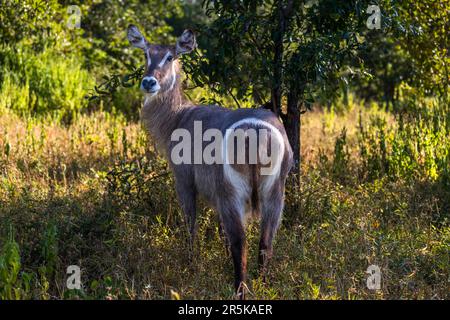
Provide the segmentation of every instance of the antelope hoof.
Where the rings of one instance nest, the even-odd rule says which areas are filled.
[[[241,282],[237,290],[236,291],[236,296],[235,296],[237,300],[245,300],[246,298],[246,294],[248,290],[248,289],[247,285],[243,282]]]

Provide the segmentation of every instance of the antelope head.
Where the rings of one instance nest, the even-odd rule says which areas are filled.
[[[143,92],[151,96],[171,91],[174,87],[179,71],[179,66],[177,59],[183,54],[191,52],[196,46],[196,40],[193,31],[186,29],[178,39],[175,45],[157,45],[149,43],[136,26],[130,25],[127,32],[127,36],[132,46],[139,48],[144,51],[146,62],[144,75],[140,87]]]

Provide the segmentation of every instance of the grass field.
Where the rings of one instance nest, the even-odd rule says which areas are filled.
[[[62,125],[50,118],[23,118],[3,109],[0,113],[0,289],[0,298],[171,299],[224,299],[233,297],[231,260],[219,235],[216,213],[206,208],[199,214],[199,230],[193,262],[189,262],[185,229],[173,188],[173,180],[165,161],[160,158],[139,123],[131,122],[120,116],[102,112],[78,116],[71,125]],[[433,130],[433,115],[409,126],[374,106],[367,108],[354,107],[343,113],[316,111],[305,114],[302,119],[302,161],[301,190],[288,189],[283,223],[276,239],[268,283],[263,285],[256,272],[258,222],[250,223],[248,230],[250,299],[450,299],[450,223],[449,152],[450,144],[448,117],[443,116],[438,130]],[[77,264],[81,267],[82,290],[66,289],[66,267]],[[381,271],[381,290],[369,290],[366,285],[367,267],[377,264]],[[294,211],[296,200],[300,208]]]

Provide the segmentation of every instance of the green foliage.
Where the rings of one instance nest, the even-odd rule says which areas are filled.
[[[42,49],[48,38],[54,29],[58,28],[58,19],[54,19],[58,14],[59,6],[58,1],[54,0],[47,1],[39,0],[3,0],[0,9],[0,45],[8,44],[12,45],[20,42],[24,40],[30,43],[34,44],[34,49]]]
[[[389,163],[387,162],[386,137],[386,121],[382,118],[375,116],[371,119],[372,128],[366,131],[361,121],[361,114],[360,116],[360,123],[359,127],[361,139],[360,142],[360,155],[364,162],[365,169],[363,169],[368,175],[369,179],[378,178],[388,173],[389,167]]]
[[[131,118],[136,118],[137,112],[141,105],[142,98],[140,93],[136,91],[132,92],[128,91],[120,90],[120,87],[129,88],[134,86],[139,87],[141,78],[142,78],[144,70],[143,66],[136,68],[132,66],[128,66],[129,70],[126,74],[115,73],[115,74],[108,76],[103,76],[103,81],[94,87],[86,97],[90,101],[95,101],[100,99],[100,101],[109,101],[105,104],[111,107],[106,109],[110,112],[112,107]]]
[[[21,271],[21,263],[18,243],[17,245],[13,238],[12,231],[10,231],[7,241],[4,244],[0,256],[0,300],[25,299],[30,298],[30,290],[32,275]]]
[[[333,165],[332,171],[334,176],[342,179],[348,175],[349,156],[346,144],[347,144],[346,139],[346,128],[344,127],[341,132],[340,136],[336,139],[334,152]]]
[[[407,54],[407,59],[414,59],[414,70],[415,76],[411,80],[407,82],[410,86],[417,88],[422,95],[436,94],[445,99],[448,99],[448,93],[450,85],[450,80],[448,67],[450,60],[448,41],[449,27],[449,18],[450,0],[438,1],[433,1],[429,0],[411,4],[403,3],[398,7],[399,14],[404,20],[407,27],[403,37],[399,38],[397,43]]]
[[[415,97],[435,95],[448,99],[448,93],[450,84],[448,73],[449,56],[448,51],[448,12],[450,8],[450,1],[422,1],[415,3],[396,1],[378,1],[382,12],[382,30],[368,30],[362,34],[366,40],[361,56],[367,69],[373,76],[369,81],[362,79],[355,79],[351,82],[360,97],[385,101],[387,110],[391,108],[395,111],[402,110],[401,99],[401,87],[406,85],[414,88]]]
[[[161,43],[174,42],[175,39],[171,33],[172,27],[166,23],[167,19],[173,19],[175,20],[183,15],[180,1],[171,0],[165,1],[151,0],[143,2],[138,0],[124,1],[121,2],[112,0],[96,1],[80,1],[85,9],[81,26],[86,37],[93,39],[91,47],[87,48],[84,53],[87,58],[87,62],[89,66],[97,65],[102,67],[107,63],[110,67],[111,71],[123,70],[124,65],[136,65],[141,62],[142,54],[138,54],[130,48],[126,35],[126,29],[130,23],[138,25],[148,32],[148,40],[152,43]],[[101,59],[95,60],[88,59],[92,54]],[[70,4],[76,4],[76,1]]]
[[[172,188],[172,178],[165,162],[153,155],[150,159],[144,157],[131,162],[125,160],[118,163],[106,176],[107,182],[107,189],[116,204],[126,208],[133,207],[137,207],[147,208],[151,212],[157,207],[158,199],[163,198],[171,199],[175,201],[177,200]],[[167,207],[163,212],[170,212]],[[165,204],[170,205],[170,201]]]
[[[396,179],[400,177],[410,179],[421,177],[432,180],[441,180],[447,184],[449,180],[448,171],[449,165],[449,148],[450,140],[448,106],[437,102],[435,106],[416,109],[414,113],[399,116],[399,126],[388,128],[385,120],[380,118],[373,118],[367,128],[360,124],[360,153],[364,163],[364,170],[371,179],[386,176]]]
[[[1,56],[3,63],[1,69],[2,78],[0,92],[0,108],[7,108],[24,115],[50,113],[60,118],[69,119],[88,106],[85,97],[88,90],[92,85],[93,80],[88,71],[83,69],[79,60],[75,57],[64,57],[49,49],[37,54],[21,44],[14,48],[4,47]]]
[[[236,88],[236,98],[243,101],[250,100],[257,104],[261,104],[269,100],[273,90],[280,88],[284,93],[293,92],[297,95],[302,95],[307,91],[306,97],[310,97],[319,90],[323,93],[332,93],[338,79],[344,76],[339,74],[344,60],[355,55],[355,49],[360,45],[356,33],[364,26],[366,1],[348,1],[344,2],[328,1],[313,2],[306,4],[302,1],[204,1],[204,6],[212,20],[209,24],[198,26],[201,33],[200,46],[205,49],[204,58],[189,64],[189,74],[195,84],[201,86],[207,84],[220,95],[228,95]]]
[[[58,259],[58,234],[57,225],[51,221],[44,234],[41,245],[41,252],[42,260],[44,261],[44,265],[42,269],[42,273],[48,277],[53,277],[57,267]]]

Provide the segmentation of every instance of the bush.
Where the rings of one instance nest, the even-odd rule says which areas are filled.
[[[406,115],[399,115],[397,125],[388,128],[385,120],[379,117],[374,117],[366,128],[361,124],[359,129],[360,133],[359,147],[365,173],[371,179],[383,176],[388,176],[393,179],[402,178],[423,178],[433,181],[440,180],[447,184],[449,180],[449,147],[450,143],[449,136],[449,123],[448,108],[443,102],[437,102],[434,106],[426,108],[419,107]]]
[[[86,70],[82,69],[79,59],[75,56],[64,56],[49,49],[37,54],[21,46],[15,48],[3,47],[0,59],[2,62],[0,84],[0,108],[8,108],[22,115],[37,115],[50,113],[58,117],[70,120],[74,115],[87,106],[87,101],[84,97],[93,85],[93,78]]]
[[[29,298],[31,281],[32,275],[21,271],[21,264],[18,244],[14,240],[10,232],[9,238],[5,243],[0,253],[0,299],[23,299]]]

